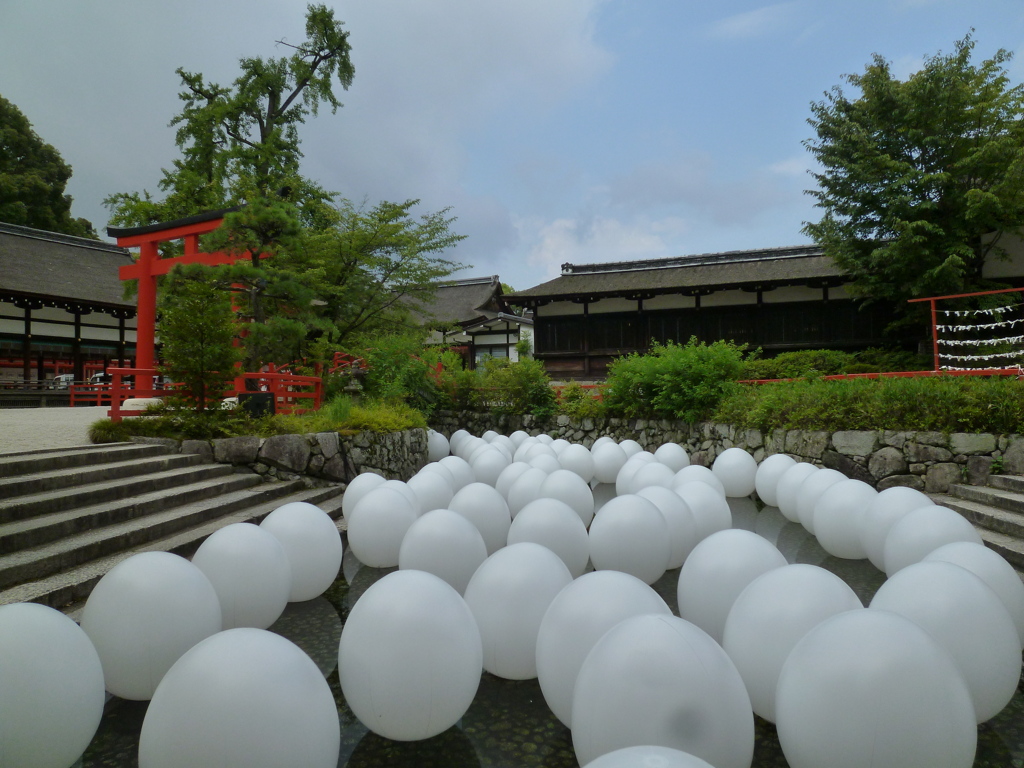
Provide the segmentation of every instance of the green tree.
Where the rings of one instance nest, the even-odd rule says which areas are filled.
[[[73,171],[56,149],[38,137],[27,117],[11,102],[0,95],[0,221],[47,231],[94,238],[96,234],[92,224],[84,218],[71,218],[72,197],[64,192]]]
[[[971,63],[975,43],[969,33],[949,55],[938,54],[927,59],[921,69],[903,82],[892,75],[890,63],[876,54],[862,75],[846,75],[844,80],[860,93],[852,99],[838,85],[810,107],[816,138],[804,142],[822,168],[814,175],[819,188],[809,191],[824,212],[820,222],[806,224],[804,230],[852,276],[856,293],[865,298],[891,300],[901,307],[906,298],[984,289],[982,268],[987,259],[1000,256],[999,235],[1017,230],[1024,222],[1024,85],[1011,85],[1004,66],[1012,55],[1003,50],[977,65]]]

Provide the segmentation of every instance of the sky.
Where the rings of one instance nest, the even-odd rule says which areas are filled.
[[[557,277],[562,265],[645,259],[806,244],[802,224],[820,218],[805,190],[812,189],[810,105],[881,54],[904,79],[932,55],[949,52],[973,29],[978,63],[1002,48],[1017,53],[1008,68],[1013,83],[1024,82],[1024,4],[1019,0],[792,0],[770,4],[733,0],[326,0],[349,31],[355,77],[336,114],[325,108],[301,128],[304,175],[359,204],[420,199],[420,213],[450,208],[455,231],[467,238],[446,255],[467,266],[456,277],[495,276],[519,290]],[[109,216],[101,201],[112,193],[148,190],[159,197],[160,172],[178,156],[170,121],[180,110],[178,66],[225,85],[234,79],[241,56],[282,57],[304,39],[305,2],[298,0],[0,0],[0,94],[19,107],[42,138],[56,148],[75,171],[67,189],[74,199],[72,214],[89,219],[103,235]]]

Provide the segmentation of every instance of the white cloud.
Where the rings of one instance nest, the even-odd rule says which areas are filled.
[[[768,165],[768,170],[773,173],[783,176],[796,177],[804,177],[807,173],[810,167],[813,162],[813,158],[807,153],[802,153]]]
[[[770,34],[781,29],[789,22],[798,6],[798,2],[783,2],[727,17],[716,22],[710,28],[708,32],[710,38],[724,40],[746,40]]]

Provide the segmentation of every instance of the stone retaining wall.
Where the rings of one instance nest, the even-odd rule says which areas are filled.
[[[160,438],[132,438],[136,442],[158,442],[181,452],[202,454],[212,461],[246,467],[270,480],[304,478],[311,481],[348,482],[361,472],[371,471],[390,478],[407,480],[427,462],[427,432],[421,428],[406,431],[384,434],[365,432],[350,436],[334,432],[274,436],[266,438],[247,436],[211,440],[191,440],[179,441]]]
[[[739,430],[731,426],[707,423],[695,424],[663,420],[600,418],[575,421],[564,415],[542,423],[530,416],[514,417],[487,413],[438,412],[431,418],[431,427],[448,436],[461,427],[478,436],[491,429],[506,435],[520,429],[532,434],[545,434],[590,446],[598,437],[607,435],[619,440],[631,438],[650,451],[669,441],[684,445],[693,463],[709,466],[724,449],[736,446],[747,450],[759,461],[769,455],[781,452],[817,465],[833,468],[882,490],[892,486],[907,486],[931,493],[945,493],[952,483],[985,484],[990,473],[1024,474],[1024,436],[962,433],[875,431],[847,431],[775,430],[766,435],[756,430]]]

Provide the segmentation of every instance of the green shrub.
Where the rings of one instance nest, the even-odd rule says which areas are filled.
[[[615,360],[609,367],[605,391],[605,405],[609,411],[633,417],[652,416],[683,419],[692,422],[707,418],[725,395],[733,390],[743,371],[743,346],[722,340],[708,345],[693,338],[685,345],[671,343],[653,345],[650,354],[635,354]]]
[[[393,432],[416,428],[426,428],[427,424],[426,419],[421,412],[403,403],[397,403],[370,402],[362,405],[353,405],[343,427],[343,431],[372,431],[382,433]]]
[[[126,425],[126,421],[114,422],[109,419],[100,419],[90,425],[88,432],[89,439],[93,444],[123,442],[127,442],[132,435],[131,431]]]
[[[367,367],[363,384],[365,396],[373,400],[388,402],[404,402],[421,411],[428,412],[433,409],[441,398],[436,377],[436,372],[428,363],[429,351],[424,349],[421,333],[376,337],[371,348],[365,349],[354,348],[346,351],[365,359]]]
[[[592,390],[584,389],[578,382],[572,381],[562,389],[559,404],[559,411],[575,419],[595,418],[601,416],[604,410],[602,403]]]
[[[743,378],[754,379],[780,379],[824,375],[833,375],[847,372],[847,368],[855,363],[855,356],[849,353],[836,350],[800,350],[781,353],[773,358],[748,360],[744,364]]]
[[[557,408],[557,398],[542,362],[531,358],[513,362],[506,358],[492,358],[484,361],[484,371],[480,385],[482,389],[477,406],[491,409],[498,413],[519,415],[531,414],[540,418],[547,418],[554,414]]]

